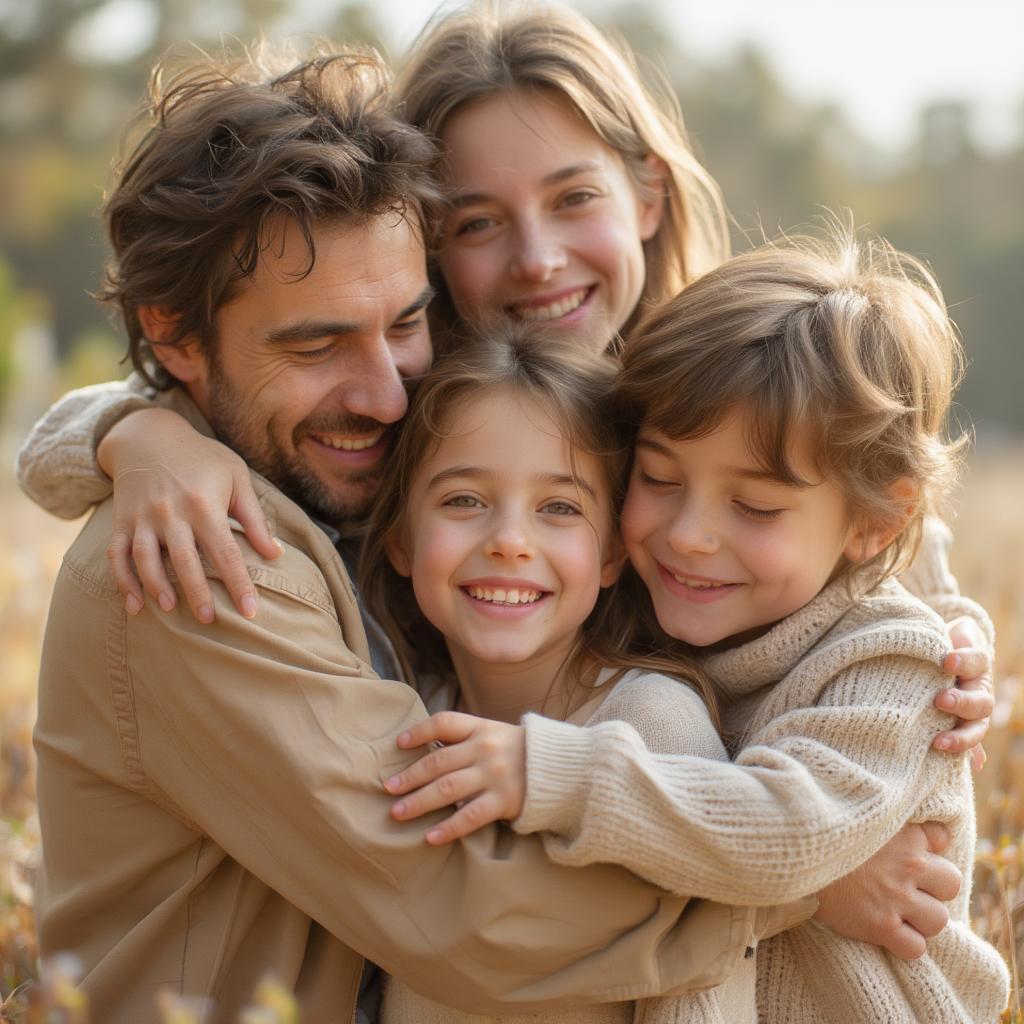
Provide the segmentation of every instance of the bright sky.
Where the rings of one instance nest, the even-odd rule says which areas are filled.
[[[911,132],[919,106],[933,99],[961,98],[976,104],[978,132],[986,142],[999,146],[1019,136],[1024,125],[1024,0],[850,0],[844,4],[830,0],[648,0],[689,50],[712,57],[750,39],[767,52],[779,74],[795,93],[810,99],[839,102],[862,132],[882,145],[897,145]],[[438,5],[436,0],[378,0],[403,46]],[[574,0],[575,7],[596,17],[615,8],[617,0]]]

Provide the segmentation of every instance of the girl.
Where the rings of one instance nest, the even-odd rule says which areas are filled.
[[[662,630],[693,648],[723,703],[725,728],[743,739],[735,764],[653,756],[621,725],[582,730],[527,716],[523,762],[521,727],[437,716],[403,736],[402,745],[448,742],[391,783],[404,818],[456,801],[469,801],[431,837],[438,842],[497,817],[512,819],[518,832],[548,831],[548,855],[567,864],[615,861],[671,889],[742,900],[830,881],[876,849],[906,821],[941,820],[954,834],[950,857],[970,879],[975,838],[971,781],[967,763],[929,749],[937,718],[931,699],[944,682],[936,663],[945,639],[939,618],[894,581],[894,573],[910,560],[925,517],[946,488],[962,445],[940,439],[955,382],[958,343],[936,287],[923,268],[881,244],[859,246],[847,237],[827,246],[800,240],[735,257],[645,320],[626,349],[618,392],[640,425],[622,523],[626,549]],[[1008,991],[1007,969],[997,953],[968,930],[968,885],[951,908],[952,923],[909,965],[872,946],[838,937],[812,921],[771,939],[758,953],[758,1007],[763,1022],[989,1022],[1003,1009]],[[505,767],[520,775],[510,786]]]
[[[719,188],[690,150],[679,109],[667,88],[656,94],[642,85],[631,55],[616,48],[582,16],[556,3],[513,6],[481,4],[440,16],[414,47],[400,81],[409,120],[440,138],[448,154],[441,173],[453,197],[452,210],[437,245],[441,292],[437,304],[437,345],[447,348],[450,323],[496,316],[552,328],[581,344],[605,347],[630,326],[644,308],[664,300],[725,257],[728,245]],[[277,553],[252,492],[247,470],[236,455],[164,412],[148,411],[149,401],[135,386],[109,385],[71,394],[42,420],[19,455],[19,476],[28,494],[53,513],[75,518],[114,490],[119,528],[111,551],[114,573],[132,612],[144,606],[144,588],[162,608],[177,603],[159,552],[169,536],[178,537],[172,561],[195,616],[213,604],[200,561],[180,538],[196,537],[244,615],[255,615],[256,597],[222,510],[242,523],[257,550],[269,559]],[[943,706],[974,722],[935,738],[949,750],[970,749],[983,737],[993,699],[983,686],[941,694]],[[952,630],[961,677],[983,676],[989,669],[982,631],[968,618]],[[922,549],[923,576],[939,581],[944,614],[951,620],[959,613],[941,539],[932,538]]]
[[[405,666],[415,665],[429,708],[453,707],[512,723],[531,710],[585,725],[612,719],[633,723],[654,753],[726,758],[714,721],[713,696],[681,650],[654,655],[638,634],[630,607],[611,595],[623,559],[614,523],[617,497],[621,497],[626,448],[610,407],[615,363],[585,349],[518,328],[464,346],[437,366],[417,387],[388,469],[364,550],[361,590],[372,612],[386,627]],[[740,960],[729,981],[715,990],[646,1003],[645,1020],[755,1022],[753,960]],[[383,1023],[479,1020],[420,997],[396,978],[384,989]],[[632,1003],[585,1008],[561,1008],[550,1020],[632,1021]]]

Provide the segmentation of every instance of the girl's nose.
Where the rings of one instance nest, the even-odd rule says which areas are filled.
[[[681,509],[671,521],[668,532],[668,541],[671,548],[678,553],[683,554],[693,553],[704,554],[714,553],[719,547],[717,529],[711,517],[701,513],[699,509]]]
[[[508,560],[531,560],[534,554],[533,543],[528,531],[517,517],[504,516],[496,524],[487,542],[487,553],[489,557]]]

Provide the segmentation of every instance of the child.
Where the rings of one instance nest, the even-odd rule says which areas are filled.
[[[662,630],[695,648],[722,704],[725,729],[738,738],[735,764],[655,756],[622,725],[580,730],[533,715],[525,718],[527,800],[494,769],[508,726],[488,732],[438,717],[402,739],[405,746],[438,738],[456,745],[424,759],[389,788],[400,794],[429,782],[427,791],[402,799],[404,818],[439,804],[436,777],[447,775],[444,795],[480,805],[471,823],[462,810],[432,838],[441,841],[495,815],[512,819],[518,832],[546,830],[549,856],[572,865],[604,860],[624,865],[671,889],[742,902],[817,890],[863,861],[907,821],[944,821],[954,836],[949,856],[970,880],[975,837],[971,783],[967,762],[929,749],[939,717],[931,702],[945,682],[939,664],[946,646],[941,621],[893,579],[912,556],[920,525],[949,482],[962,445],[940,437],[955,383],[957,341],[937,288],[923,267],[883,245],[843,237],[828,243],[789,241],[734,258],[649,316],[625,352],[619,395],[641,423],[623,516],[624,542]],[[999,955],[968,929],[969,884],[951,906],[951,922],[920,959],[905,964],[880,949],[838,937],[813,921],[766,941],[758,952],[758,1007],[762,1022],[989,1022],[1005,1005],[1009,979]],[[492,754],[486,770],[477,752],[486,739]]]
[[[518,330],[464,348],[435,368],[418,387],[388,469],[364,553],[361,592],[393,639],[402,662],[414,665],[429,708],[453,707],[512,723],[531,710],[586,725],[610,719],[631,722],[653,752],[721,759],[727,757],[714,723],[710,691],[679,650],[672,659],[639,652],[630,608],[609,598],[623,558],[613,522],[617,494],[621,495],[626,448],[610,413],[615,364],[579,348]],[[753,961],[740,959],[729,981],[717,989],[644,1004],[651,1020],[755,1022]],[[394,978],[384,994],[383,1022],[478,1020],[428,1001]],[[632,1020],[632,1003],[561,1009],[549,1019],[596,1022]]]

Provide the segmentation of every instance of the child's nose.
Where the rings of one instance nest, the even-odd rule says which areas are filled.
[[[526,560],[533,558],[533,543],[528,531],[518,517],[504,516],[497,522],[487,544],[487,552],[490,557],[509,559]]]
[[[668,530],[668,539],[670,547],[679,554],[694,553],[710,554],[718,550],[719,543],[717,530],[712,518],[697,509],[682,509],[673,519]]]

